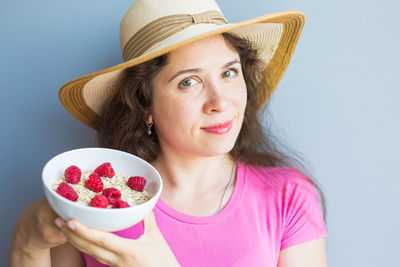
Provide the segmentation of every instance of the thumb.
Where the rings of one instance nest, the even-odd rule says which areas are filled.
[[[154,213],[152,210],[143,220],[143,222],[144,234],[152,232],[156,230],[159,230],[156,222]]]

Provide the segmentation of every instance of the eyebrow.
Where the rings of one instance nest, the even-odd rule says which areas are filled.
[[[178,76],[185,73],[198,72],[202,69],[198,68],[191,68],[193,69],[188,69],[179,71],[169,79],[168,83],[170,82]],[[237,59],[235,59],[225,64],[222,68],[226,68],[230,66],[239,63],[240,65],[240,61]]]

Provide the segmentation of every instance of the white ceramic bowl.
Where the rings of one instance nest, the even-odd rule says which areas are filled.
[[[65,152],[58,155],[51,159],[44,167],[42,174],[42,178],[45,195],[49,203],[56,213],[66,221],[73,218],[91,227],[108,231],[118,231],[129,227],[141,221],[153,209],[159,198],[163,187],[161,178],[158,172],[152,165],[138,157],[122,151],[102,148],[82,148]],[[110,162],[116,174],[123,174],[129,176],[141,176],[146,178],[145,189],[153,196],[149,200],[136,206],[132,206],[127,208],[111,209],[105,209],[86,206],[76,203],[65,198],[54,191],[51,186],[52,183],[63,176],[65,169],[72,165],[76,165],[82,170],[93,170],[98,166],[105,162]]]

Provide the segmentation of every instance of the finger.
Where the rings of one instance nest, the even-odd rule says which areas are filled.
[[[73,233],[80,238],[85,240],[111,252],[117,255],[122,255],[122,253],[126,252],[127,247],[132,247],[135,245],[130,242],[131,240],[123,238],[111,233],[91,228],[75,220],[71,220],[67,222],[68,230]]]
[[[67,241],[67,236],[61,231],[61,227],[65,224],[65,221],[62,219],[58,217],[58,218],[55,219],[54,222],[57,227],[58,231],[59,229],[59,233],[65,241],[66,239]]]
[[[102,263],[108,265],[114,265],[117,261],[118,256],[114,252],[110,251],[105,248],[101,247],[94,243],[90,241],[83,238],[69,228],[64,224],[61,228],[62,232],[66,237],[68,241],[75,247],[81,251],[89,255],[93,256],[97,260]]]

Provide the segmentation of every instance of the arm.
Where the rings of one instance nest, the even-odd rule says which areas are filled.
[[[281,250],[278,263],[278,267],[327,267],[326,253],[325,242],[324,238],[320,238],[294,246]]]
[[[53,248],[50,250],[51,260],[51,266],[54,267],[68,267],[72,266],[77,267],[85,267],[86,265],[84,258],[81,252],[69,243],[68,242],[60,246]]]
[[[120,237],[112,233],[95,229],[84,225],[73,219],[67,222],[64,221],[60,228],[63,233],[67,236],[69,243],[81,251],[90,255],[100,262],[107,265],[115,267],[134,267],[144,266],[148,267],[153,266],[157,267],[162,266],[168,266],[175,267],[180,266],[164,238],[157,225],[153,212],[143,219],[144,234],[137,239],[129,239]]]
[[[68,267],[72,266],[77,267],[86,267],[85,262],[82,253],[78,250],[68,243],[50,249],[46,249],[42,251],[38,251],[37,253],[25,253],[25,251],[21,250],[17,247],[12,249],[11,258],[11,266],[38,266],[45,267],[49,266],[54,267]]]
[[[51,267],[53,259],[53,266],[62,266],[66,259],[70,260],[75,263],[79,261],[82,257],[72,250],[68,249],[71,245],[61,245],[66,244],[66,240],[61,234],[54,221],[58,216],[51,208],[46,200],[42,199],[31,205],[24,211],[18,219],[15,225],[11,249],[10,262],[10,267],[25,267],[23,266],[33,267],[37,266],[44,267]],[[67,267],[72,265],[63,265]],[[79,267],[84,265],[75,265]]]

